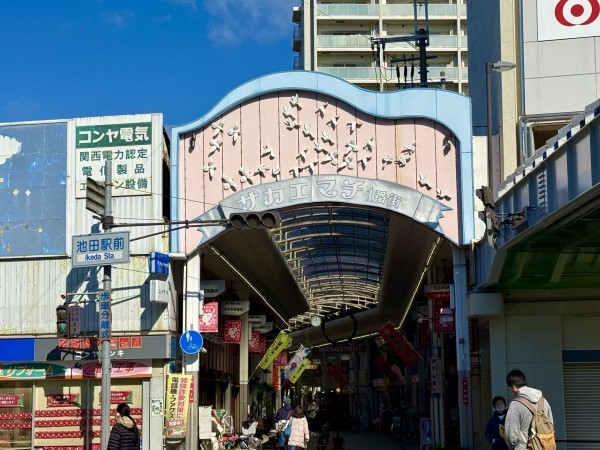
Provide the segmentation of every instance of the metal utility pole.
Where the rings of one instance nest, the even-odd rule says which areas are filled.
[[[110,431],[110,413],[111,405],[110,400],[111,378],[110,334],[112,333],[112,325],[110,322],[109,329],[108,338],[100,336],[101,342],[101,368],[102,372],[101,389],[101,437],[100,446],[101,450],[107,450]],[[112,222],[112,161],[108,158],[105,162],[105,213],[103,223],[104,230],[109,229]],[[109,310],[111,307],[111,265],[104,266],[103,289],[108,294]]]

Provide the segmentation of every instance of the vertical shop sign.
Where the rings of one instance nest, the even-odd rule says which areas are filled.
[[[239,344],[241,342],[242,326],[242,321],[237,319],[231,319],[225,320],[224,327],[224,343],[235,343]]]
[[[99,341],[111,340],[112,317],[111,308],[111,296],[110,291],[103,290],[98,293],[100,299],[99,304]]]
[[[411,367],[415,365],[418,362],[419,356],[418,352],[414,349],[406,339],[389,321],[384,327],[379,330],[379,334],[390,348],[395,353],[400,357],[406,366]]]
[[[212,302],[210,303],[205,303],[203,306],[203,311],[199,318],[199,333],[214,333],[218,332],[218,302]]]
[[[189,399],[189,394],[192,375],[169,374],[167,378],[166,408],[165,412],[166,430],[166,438],[175,439],[181,439],[185,438],[186,434]]]
[[[455,333],[455,317],[454,310],[450,308],[449,301],[433,301],[433,308],[434,332],[443,333]]]
[[[469,403],[469,393],[468,378],[466,377],[462,377],[462,401],[463,405],[468,405]]]
[[[81,334],[81,309],[78,305],[69,306],[69,336],[77,336]]]
[[[306,348],[301,344],[294,355],[288,363],[285,368],[283,374],[283,378],[292,381],[294,376],[294,372],[298,370],[302,365],[307,366],[304,362],[310,352],[310,349]]]

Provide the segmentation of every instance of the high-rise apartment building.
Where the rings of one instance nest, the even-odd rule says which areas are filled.
[[[467,19],[466,4],[461,0],[353,0],[303,0],[302,5],[293,9],[293,21],[297,23],[294,35],[293,48],[298,53],[294,65],[295,69],[312,70],[331,74],[368,89],[390,91],[419,84],[419,53],[416,41],[406,42],[390,42],[402,36],[415,35],[421,28],[429,31],[427,51],[427,79],[429,87],[442,87],[468,95]],[[384,38],[385,46],[373,45],[373,40]]]

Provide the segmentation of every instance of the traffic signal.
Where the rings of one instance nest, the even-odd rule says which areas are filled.
[[[59,305],[56,309],[56,316],[57,334],[68,335],[69,319],[69,315],[68,308],[64,305]]]
[[[478,216],[486,225],[486,233],[488,245],[493,248],[496,248],[496,242],[500,232],[500,226],[498,218],[494,210],[495,205],[492,188],[483,185],[482,188],[476,190],[476,195],[482,202],[484,206],[484,211],[479,211]]]
[[[230,215],[229,220],[232,227],[237,230],[248,229],[258,229],[262,228],[271,229],[279,225],[281,220],[279,213],[272,211],[266,211],[264,212],[244,212],[234,213]]]

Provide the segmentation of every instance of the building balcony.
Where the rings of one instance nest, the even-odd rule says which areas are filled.
[[[316,11],[317,18],[326,19],[345,17],[357,18],[361,17],[370,18],[379,18],[379,13],[380,5],[364,4],[351,4],[319,4]],[[465,4],[458,5],[444,4],[429,4],[428,12],[429,18],[433,20],[440,18],[446,19],[451,18],[457,18],[466,19],[466,14],[467,10]],[[382,15],[384,20],[387,18],[403,18],[409,20],[414,18],[414,5],[387,4],[382,6]],[[425,8],[417,6],[417,16],[420,20],[425,18]]]
[[[371,50],[371,42],[368,36],[362,35],[319,35],[317,39],[317,46],[320,50],[340,49]],[[430,43],[429,48],[444,49],[451,49],[455,50],[459,48],[459,42],[462,50],[467,51],[467,36],[445,35],[432,35],[428,38]],[[411,51],[415,48],[406,42],[386,43],[386,52],[395,49],[400,49],[404,51]],[[391,34],[387,37],[393,37]]]
[[[317,71],[329,74],[346,80],[352,82],[378,82],[380,77],[380,69],[376,67],[325,67],[319,66]],[[462,83],[466,83],[468,79],[468,68],[446,67],[438,67],[428,66],[428,79],[433,82],[438,81],[444,78],[448,81],[453,82],[458,82],[458,76],[460,71]],[[388,79],[388,83],[397,83],[396,74],[387,68],[386,74]],[[414,82],[418,82],[419,78],[419,74],[418,67],[415,68]]]

